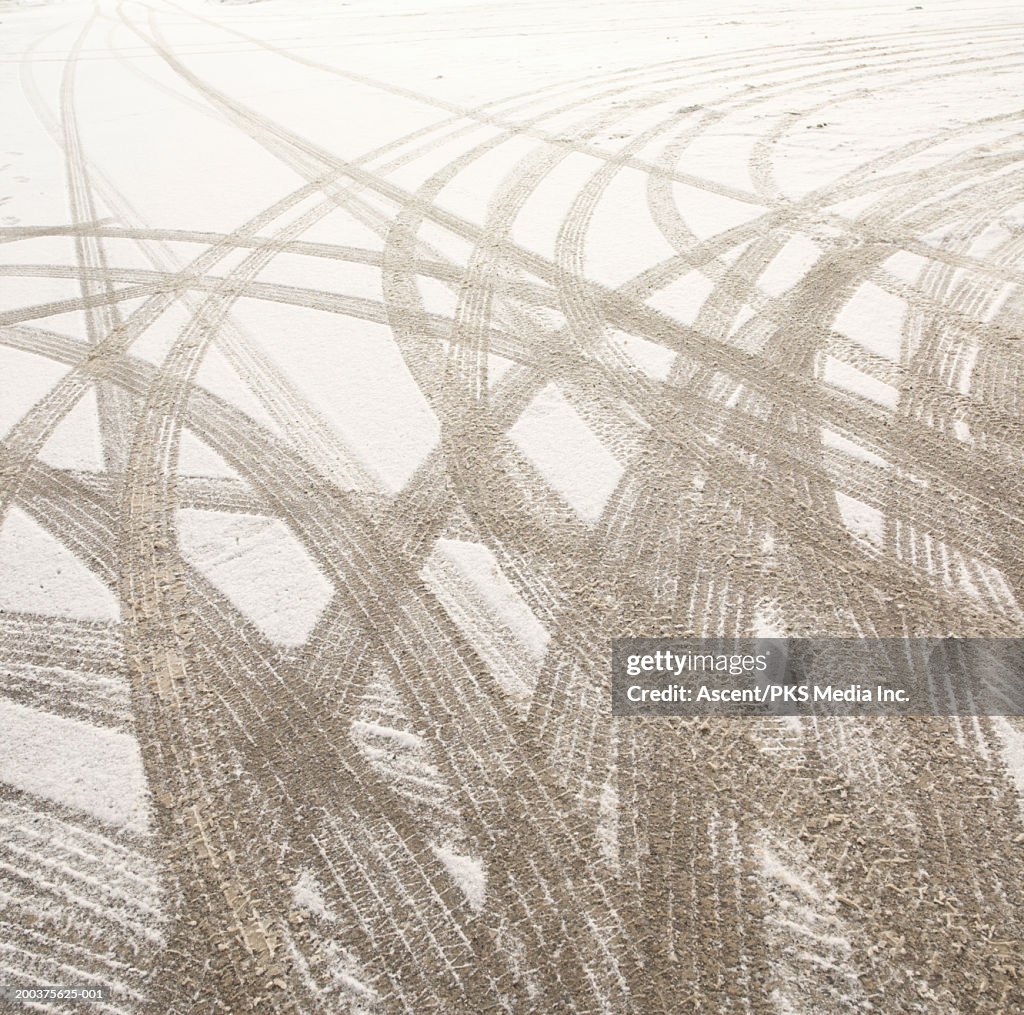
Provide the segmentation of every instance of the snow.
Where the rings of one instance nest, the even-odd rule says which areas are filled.
[[[885,469],[890,466],[887,461],[868,449],[827,428],[821,428],[822,443],[826,446],[843,452],[851,457]]]
[[[0,698],[0,727],[3,731],[3,750],[0,754],[0,780],[18,789],[86,813],[104,822],[139,833],[146,832],[148,818],[146,785],[139,748],[135,738],[126,734],[53,714]]]
[[[100,473],[105,469],[96,393],[95,388],[90,387],[54,430],[39,454],[40,460],[54,468],[69,470],[79,470]]]
[[[709,192],[679,181],[672,181],[672,191],[675,205],[687,226],[699,240],[704,240],[735,227],[747,224],[765,214],[768,208],[755,202],[744,202],[728,196]]]
[[[528,458],[544,479],[587,522],[596,523],[623,473],[623,466],[590,429],[555,384],[548,384],[532,401],[510,430],[509,435],[524,455]]]
[[[196,383],[249,416],[253,420],[272,430],[277,430],[276,425],[268,412],[250,388],[241,378],[223,353],[214,344],[205,353],[196,376]]]
[[[326,315],[311,309],[251,303],[238,309],[237,316],[287,378],[332,425],[339,438],[389,493],[399,492],[437,444],[440,432],[437,420],[412,377],[387,325],[336,315]]]
[[[82,561],[23,510],[14,505],[8,511],[0,529],[0,609],[16,612],[46,614],[84,620],[117,621],[120,610],[116,596]]]
[[[626,168],[618,172],[603,191],[601,199],[588,223],[585,247],[585,272],[587,277],[609,287],[621,286],[650,267],[675,255],[676,251],[664,237],[653,220],[648,209],[646,175],[639,170]],[[556,220],[564,219],[569,207],[563,207]],[[632,214],[624,215],[623,208],[632,208]]]
[[[502,571],[492,551],[482,544],[450,539],[439,539],[436,552],[455,567],[456,571],[470,583],[499,620],[517,635],[530,654],[539,660],[544,656],[549,638],[548,633]]]
[[[899,401],[899,393],[896,388],[833,356],[826,356],[823,377],[827,383],[855,395],[871,400],[888,409],[895,409]]]
[[[802,279],[821,256],[821,248],[806,236],[798,234],[789,239],[780,251],[775,256],[758,279],[758,287],[769,296],[776,297],[788,291]]]
[[[187,429],[182,429],[179,442],[178,471],[182,476],[239,479],[238,474],[225,460],[204,442]]]
[[[993,728],[999,740],[1002,759],[1009,777],[1017,792],[1021,811],[1024,816],[1024,734],[1019,727],[1019,720],[1013,724],[1006,717],[996,716],[991,719]]]
[[[482,860],[478,857],[468,856],[457,852],[445,846],[433,845],[432,850],[445,867],[452,879],[462,892],[472,909],[479,912],[483,908],[486,892],[486,874]]]
[[[617,329],[610,329],[609,334],[610,340],[621,348],[637,365],[645,373],[653,379],[661,381],[667,380],[677,356],[676,352],[647,339],[629,334]]]
[[[169,5],[0,1],[0,84],[4,114],[0,176],[0,440],[59,384],[72,366],[4,343],[45,348],[47,331],[71,338],[55,355],[87,354],[87,319],[103,326],[153,298],[168,304],[120,358],[88,361],[80,400],[40,438],[39,468],[22,488],[19,459],[2,474],[13,495],[0,520],[0,607],[12,641],[42,628],[33,707],[0,698],[0,777],[10,788],[136,833],[147,828],[146,789],[138,743],[129,735],[59,714],[81,684],[71,653],[96,653],[88,675],[126,685],[119,575],[155,594],[169,577],[123,555],[124,461],[146,435],[137,412],[183,394],[176,471],[184,504],[173,516],[187,584],[224,597],[223,650],[245,691],[243,638],[284,647],[290,680],[323,663],[307,704],[314,723],[319,686],[345,748],[386,782],[432,799],[421,834],[473,910],[486,911],[500,950],[516,950],[507,913],[550,896],[529,879],[559,870],[509,856],[512,891],[488,891],[486,834],[450,828],[470,812],[501,817],[492,792],[527,762],[546,779],[528,801],[567,800],[585,781],[585,828],[565,824],[605,873],[640,863],[646,846],[599,713],[559,709],[579,685],[564,633],[643,620],[696,627],[736,622],[768,638],[830,618],[830,605],[793,598],[792,560],[817,560],[858,576],[848,619],[860,627],[883,591],[912,568],[922,625],[959,616],[1003,631],[1020,620],[1009,579],[995,568],[1018,517],[993,482],[1014,453],[1020,290],[1016,269],[1024,210],[1014,193],[1019,152],[1019,10],[1012,4],[855,0],[850,3],[575,0],[540,4],[179,0]],[[409,996],[379,998],[386,1009],[420,1000],[389,966],[390,932],[381,921],[381,962],[362,970],[339,943],[380,929],[357,924],[363,899],[328,881],[308,842],[307,869],[284,871],[272,890],[252,879],[244,908],[290,935],[272,905],[338,924],[321,941],[327,1011],[396,984]],[[406,667],[392,625],[422,646],[426,662],[494,699],[485,724],[466,746],[453,703],[466,687],[401,686],[383,709],[376,688]],[[741,852],[779,892],[832,918],[827,879],[783,837],[759,851],[746,826]],[[101,249],[121,288],[139,271],[173,273],[115,311],[44,313],[38,306],[103,290],[79,277],[82,249]],[[452,340],[468,308],[487,305],[487,389],[467,414],[450,384]],[[495,505],[526,500],[507,524],[461,499],[459,437],[473,424],[499,453],[481,467]],[[310,526],[279,511],[304,495],[246,488],[247,454],[286,454],[281,483],[312,482]],[[595,984],[581,1008],[611,1010],[599,948],[615,922],[584,911],[574,927],[597,926],[565,984]],[[60,131],[73,117],[89,172],[91,217],[144,238],[77,236],[86,180],[70,181]],[[188,385],[244,413],[253,444],[221,445],[192,411]],[[339,249],[272,252],[247,290],[229,279],[254,251],[314,207],[324,214],[294,239]],[[270,834],[308,834],[326,814],[307,809],[297,765]],[[121,456],[101,441],[102,395],[131,377]],[[1017,720],[993,719],[1007,778],[1024,795],[1024,735]],[[807,475],[833,497],[844,541],[788,497]],[[440,920],[430,967],[482,984]],[[330,610],[339,580],[382,627],[370,633]],[[339,708],[349,674],[330,671],[350,651],[375,690]],[[782,1011],[831,1010],[800,996],[798,962],[777,1000]],[[194,318],[211,291],[229,294],[229,314],[215,331]],[[406,275],[431,319],[426,329],[380,262]],[[377,827],[339,826],[343,868]],[[158,372],[173,347],[197,355],[195,375]],[[347,525],[340,504],[360,515],[355,541],[304,542]],[[727,820],[717,818],[702,865],[728,856]],[[418,222],[408,252],[387,241],[399,214]],[[173,277],[223,237],[223,247],[198,278]],[[213,91],[198,87],[153,51],[150,34]],[[886,485],[926,476],[919,509]],[[231,775],[230,739],[196,734],[227,756],[202,760]],[[970,532],[953,532],[957,505],[981,504]],[[286,757],[250,773],[255,801]],[[537,815],[537,828],[561,845],[557,813]],[[819,732],[793,718],[795,753]],[[281,946],[309,959],[314,949],[298,932]],[[19,237],[20,226],[62,229],[66,235]],[[237,115],[216,100],[217,89],[255,115]],[[71,81],[67,54],[88,25]],[[396,928],[405,942],[423,944],[422,927]],[[327,614],[339,632],[310,641]],[[376,915],[388,907],[389,878],[382,877]],[[157,779],[168,744],[151,744]],[[127,691],[115,721],[131,723]],[[522,965],[524,992],[538,971]],[[238,830],[213,829],[224,846]]]
[[[835,491],[835,496],[843,524],[854,535],[865,539],[881,547],[884,540],[885,524],[884,514],[876,508],[839,491]]]
[[[244,615],[271,640],[283,645],[300,645],[305,641],[332,595],[332,586],[284,523],[277,519],[242,513],[235,514],[195,509],[182,509],[177,512],[177,530],[183,556],[205,576]]]
[[[870,351],[898,363],[901,356],[903,323],[906,311],[906,303],[903,299],[888,292],[871,282],[864,282],[844,305],[837,317],[835,327],[837,331]]]
[[[531,192],[513,223],[512,239],[517,243],[549,259],[554,260],[557,237],[563,220],[575,196],[605,163],[594,156],[573,152],[560,161]]]
[[[5,438],[12,428],[38,400],[48,393],[67,372],[67,367],[55,361],[24,351],[0,345],[0,439]]]
[[[323,888],[309,871],[302,871],[292,891],[294,903],[306,911],[325,920],[333,920],[333,915],[323,897]]]
[[[656,294],[648,298],[648,303],[656,309],[664,312],[688,327],[694,324],[702,307],[715,288],[714,282],[701,271],[695,269],[686,273],[666,286],[658,290]]]

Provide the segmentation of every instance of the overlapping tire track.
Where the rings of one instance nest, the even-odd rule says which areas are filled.
[[[439,191],[504,137],[472,147],[410,194],[386,179],[387,167],[345,163],[206,85],[154,35],[149,40],[186,83],[310,182],[298,193],[325,201],[262,236],[297,200],[230,234],[201,237],[213,250],[253,249],[224,279],[193,271],[117,269],[95,259],[78,267],[84,298],[5,317],[5,341],[86,367],[78,346],[19,324],[71,306],[112,306],[127,293],[148,296],[155,316],[187,287],[206,292],[160,369],[132,360],[123,334],[16,432],[9,488],[102,575],[121,570],[129,643],[163,832],[188,887],[160,997],[172,1001],[174,977],[195,972],[198,940],[187,919],[227,952],[199,987],[224,1005],[248,984],[284,981],[281,1008],[312,1011],[328,995],[317,955],[328,935],[359,956],[378,993],[395,1009],[528,1010],[531,993],[570,1010],[769,1010],[765,902],[752,879],[754,845],[779,831],[814,830],[809,858],[862,903],[846,922],[855,934],[858,976],[868,995],[908,1012],[919,996],[945,1012],[976,985],[1005,1005],[1015,987],[997,977],[1000,943],[981,949],[954,979],[883,942],[893,925],[920,950],[940,955],[956,938],[929,931],[937,906],[1012,934],[1015,890],[1004,878],[970,869],[971,831],[956,802],[937,799],[915,780],[929,760],[908,728],[887,738],[854,732],[855,749],[890,769],[893,793],[917,820],[908,830],[858,796],[833,810],[816,771],[847,765],[827,727],[783,749],[791,773],[762,771],[771,732],[674,725],[611,730],[600,718],[604,631],[744,633],[756,625],[763,586],[771,581],[794,629],[914,633],[955,622],[984,633],[1014,633],[1019,573],[1019,485],[1002,475],[1017,409],[991,373],[985,399],[950,397],[954,382],[937,368],[958,333],[995,345],[1007,336],[976,324],[992,285],[949,291],[962,272],[1017,282],[1015,244],[994,257],[907,241],[935,267],[903,293],[929,329],[908,365],[865,356],[830,327],[860,282],[878,278],[898,226],[916,237],[961,215],[974,231],[1015,198],[1000,174],[1015,161],[962,152],[929,168],[869,178],[941,140],[909,145],[796,202],[781,198],[766,168],[777,132],[756,149],[751,195],[675,170],[690,140],[722,119],[721,109],[688,127],[660,165],[639,154],[687,115],[674,112],[613,154],[595,151],[587,134],[665,99],[659,71],[603,80],[583,97],[513,125],[510,132],[545,142],[501,181],[482,229],[439,207]],[[240,297],[277,300],[386,323],[441,425],[441,443],[390,507],[337,491],[314,493],[330,453],[277,438],[191,382],[207,347]],[[290,661],[182,560],[174,532],[176,435],[188,425],[249,482],[263,511],[285,520],[337,590],[308,648]],[[365,685],[356,677],[337,690],[328,719],[309,689],[371,663],[384,667],[459,803],[459,825],[488,863],[488,914],[481,920],[462,906],[405,803],[367,764],[346,735]],[[441,605],[423,589],[419,569],[437,536],[468,524],[552,635],[530,719],[549,739],[526,727]],[[555,503],[505,435],[525,407],[546,384],[557,383],[586,424],[625,454],[626,470],[596,530],[556,519]],[[40,466],[21,472],[94,375],[135,393],[143,405],[124,490],[98,493]],[[678,254],[615,291],[584,279],[589,220],[621,169],[647,171],[653,217]],[[992,593],[976,606],[904,554],[890,529],[881,550],[851,540],[836,505],[836,491],[882,508],[908,531],[935,534],[945,547],[1006,575],[1011,600]],[[539,184],[569,152],[597,154],[603,163],[567,211],[551,261],[511,243],[510,227]],[[258,281],[259,272],[281,251],[380,264],[385,276],[384,305]],[[942,841],[936,897],[894,914],[876,869],[844,850],[853,820],[899,864]],[[769,208],[763,218],[700,244],[672,205],[671,179]],[[758,294],[756,280],[795,230],[823,222],[841,231],[816,267],[781,299]],[[355,924],[302,939],[283,923],[289,872],[309,870]],[[901,390],[898,415],[823,386],[821,355],[848,359]],[[336,205],[387,238],[383,255],[302,241],[302,232]],[[710,272],[715,286],[690,328],[643,302],[694,268]],[[645,380],[604,336],[614,326],[678,352],[667,380]],[[618,878],[584,868],[596,851],[602,787],[617,785]],[[894,475],[850,464],[820,442],[828,425],[890,462]],[[943,771],[998,782],[1001,774],[972,747],[943,751]],[[452,231],[474,247],[465,269],[418,237],[424,222]],[[453,320],[427,311],[415,281],[428,275],[460,290]],[[280,375],[237,344],[232,361],[271,404]],[[931,406],[970,414],[975,446],[959,448]],[[544,348],[523,338],[533,308],[563,311],[566,323],[543,331]],[[255,804],[288,847],[284,857],[249,822],[223,820]],[[578,107],[582,116],[558,146],[532,125]],[[839,200],[876,192],[882,200],[851,223],[826,211]],[[1007,855],[1020,821],[1006,806],[985,847]],[[750,776],[751,795],[694,796],[692,783],[711,784]],[[692,495],[666,504],[651,479],[668,473],[692,485]],[[170,243],[186,235],[114,227],[109,234]],[[310,782],[299,767],[345,772],[339,787]],[[106,551],[119,524],[128,538],[128,565]],[[518,364],[489,385],[488,351]],[[365,189],[398,205],[394,218],[361,198]],[[93,207],[74,234],[102,238]],[[480,961],[495,944],[516,949],[516,960]],[[243,886],[237,871],[262,871],[266,887]],[[587,710],[566,707],[578,687],[589,690]],[[70,269],[44,265],[10,270],[60,276]],[[971,69],[937,59],[938,77]],[[145,313],[127,320],[133,338],[148,326]],[[815,72],[791,79],[794,92],[815,81]],[[772,473],[776,489],[749,482]]]

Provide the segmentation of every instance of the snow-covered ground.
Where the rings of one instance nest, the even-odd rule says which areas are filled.
[[[612,721],[607,713],[608,639],[619,634],[1021,636],[1024,533],[1021,418],[1024,233],[1022,17],[1015,3],[612,0],[253,0],[0,2],[0,984],[107,986],[109,1011],[904,1013],[1021,1011],[1023,728],[1019,719],[677,726]]]

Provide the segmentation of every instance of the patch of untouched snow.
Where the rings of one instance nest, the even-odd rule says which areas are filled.
[[[921,255],[904,251],[900,251],[887,259],[882,265],[883,269],[895,278],[912,285],[916,283],[928,262],[926,258]]]
[[[651,216],[647,199],[647,176],[638,170],[628,168],[619,170],[602,194],[587,229],[585,243],[585,273],[587,277],[609,287],[618,287],[654,265],[676,255],[676,251],[663,236]]]
[[[320,412],[367,471],[378,478],[384,489],[394,494],[401,490],[439,441],[438,422],[411,375],[387,325],[296,307],[282,307],[242,300],[236,315],[298,391]]]
[[[482,859],[465,855],[443,846],[432,845],[432,850],[445,867],[454,882],[462,892],[473,911],[481,911],[485,902],[486,888],[486,875]]]
[[[38,355],[0,344],[0,439],[5,438],[15,424],[31,409],[33,405],[48,393],[69,370],[68,366]]]
[[[577,194],[604,163],[596,157],[574,152],[557,164],[531,193],[514,220],[511,238],[517,243],[549,259],[554,259],[556,240],[563,221]]]
[[[453,287],[437,279],[424,276],[420,276],[415,280],[425,310],[429,313],[435,314],[454,320],[458,302],[458,293]]]
[[[184,428],[180,432],[178,463],[178,473],[185,476],[239,479],[238,473],[217,453],[188,429]]]
[[[105,470],[105,466],[99,420],[96,392],[94,387],[90,387],[55,429],[39,454],[40,460],[54,468],[69,470],[79,470],[100,473]]]
[[[188,508],[177,511],[177,530],[183,557],[194,566],[248,619],[272,641],[287,646],[300,645],[305,641],[333,593],[332,586],[284,523],[277,519],[241,513],[225,513]]]
[[[268,207],[297,186],[295,174],[285,164],[223,116],[179,99],[115,60],[81,60],[75,78],[75,107],[92,112],[82,132],[87,151],[108,170],[112,161],[119,192],[145,222],[229,233],[251,217],[254,210]],[[159,60],[146,61],[146,71],[177,93],[181,88],[180,79]],[[206,61],[194,53],[183,59],[202,76],[206,73]],[[245,171],[231,174],[229,186],[220,175],[232,166],[245,166]],[[238,53],[232,59],[215,61],[234,70],[241,66]],[[297,113],[305,105],[294,103]]]
[[[865,348],[894,362],[900,362],[903,340],[903,325],[906,312],[906,302],[901,298],[890,293],[871,282],[864,282],[844,305],[836,317],[835,326],[836,331]]]
[[[142,833],[147,831],[148,810],[146,783],[139,746],[135,738],[127,734],[56,715],[0,698],[0,728],[4,729],[0,743],[0,780],[21,790],[86,813],[104,822]]]
[[[416,233],[417,238],[426,245],[425,255],[434,259],[446,260],[460,267],[467,267],[475,249],[475,244],[455,231],[430,220],[426,219],[419,224]],[[397,209],[389,212],[389,222],[397,213]]]
[[[758,287],[769,296],[776,297],[789,290],[801,280],[819,259],[822,252],[819,246],[803,234],[796,234],[790,238],[779,252],[774,257],[758,279]]]
[[[486,220],[493,197],[500,188],[502,180],[513,171],[519,161],[544,148],[538,139],[515,135],[476,159],[460,172],[440,191],[437,201],[439,206],[475,224],[482,226]]]
[[[687,326],[693,326],[704,304],[715,288],[715,283],[699,270],[694,269],[683,275],[648,298],[646,302],[654,308],[667,314]]]
[[[549,639],[549,634],[505,575],[492,551],[481,543],[442,538],[437,541],[435,552],[452,564],[461,576],[468,580],[497,617],[517,635],[530,654],[538,661],[544,657]]]
[[[27,274],[18,276],[14,279],[0,276],[0,313],[21,310],[78,299],[82,295],[80,283],[76,279]],[[55,331],[83,340],[88,336],[84,313],[76,310],[61,314],[59,318],[47,315],[43,326],[48,330]]]
[[[692,138],[676,167],[685,172],[756,197],[750,173],[750,158],[758,137],[759,130],[752,120],[750,112],[737,111],[710,125]],[[692,101],[696,102],[698,93],[694,93]]]
[[[505,357],[492,353],[488,353],[487,359],[488,379],[488,387],[491,388],[498,384],[508,371],[515,365],[514,361]]]
[[[764,215],[767,210],[764,206],[754,203],[749,203],[701,189],[681,182],[673,182],[672,190],[676,205],[685,223],[699,240],[704,240],[733,228],[749,223]]]
[[[600,518],[605,504],[617,485],[625,468],[593,433],[555,384],[549,384],[534,398],[509,431],[509,436],[550,486],[587,522],[594,523]]]
[[[842,522],[853,535],[866,539],[877,546],[881,546],[884,540],[885,520],[883,512],[837,490],[835,495]]]
[[[609,332],[610,341],[621,348],[638,367],[654,379],[662,381],[667,380],[677,356],[676,352],[652,341],[612,328]]]
[[[115,621],[119,618],[119,604],[113,592],[75,555],[16,505],[8,510],[0,532],[0,609],[86,620]]]
[[[873,205],[880,199],[880,194],[870,192],[827,206],[828,211],[850,220],[857,220]]]
[[[363,250],[378,251],[384,250],[384,239],[379,233],[354,217],[346,208],[336,208],[307,228],[300,238],[302,242],[319,243],[348,246]]]
[[[130,355],[141,359],[155,366],[160,366],[182,329],[187,326],[191,317],[188,307],[179,301],[171,304],[132,342],[129,348]]]
[[[269,413],[250,388],[242,379],[223,353],[215,345],[211,345],[206,351],[196,375],[195,383],[235,407],[255,421],[275,432],[280,433],[279,429]]]
[[[849,456],[883,468],[888,468],[890,463],[875,453],[831,430],[826,428],[821,428],[822,442],[825,446],[841,451]]]
[[[824,362],[823,377],[826,383],[872,401],[888,409],[895,409],[899,402],[899,391],[892,386],[835,357],[827,355]]]

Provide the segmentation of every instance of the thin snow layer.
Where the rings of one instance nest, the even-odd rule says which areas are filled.
[[[540,147],[541,142],[535,139],[516,135],[511,137],[472,160],[443,187],[438,196],[438,204],[443,208],[477,225],[483,225],[487,219],[496,185],[515,170],[516,165]]]
[[[585,270],[588,278],[610,287],[618,287],[654,265],[676,255],[676,251],[665,238],[650,215],[646,194],[648,181],[646,175],[635,169],[623,169],[613,177],[612,182],[605,188],[587,227]],[[624,208],[631,208],[631,214],[623,215]]]
[[[178,537],[184,558],[195,567],[249,620],[270,640],[286,646],[300,645],[305,641],[332,594],[332,586],[284,523],[277,519],[242,513],[235,514],[195,509],[182,509],[177,512]]]
[[[1006,717],[992,717],[993,727],[1000,741],[1002,759],[1008,774],[1017,791],[1022,814],[1024,814],[1024,735],[1019,726],[1011,723]]]
[[[105,468],[95,388],[90,388],[55,429],[39,454],[40,460],[55,469],[78,470],[101,473]]]
[[[267,410],[247,384],[242,380],[237,371],[215,344],[214,345],[207,349],[196,375],[196,383],[241,411],[255,421],[272,430],[277,430],[276,425]]]
[[[549,638],[548,633],[502,571],[494,553],[487,547],[479,543],[448,539],[439,539],[435,551],[453,565],[460,575],[468,581],[501,622],[517,635],[528,652],[538,660],[544,656]]]
[[[138,743],[132,736],[9,701],[0,698],[0,727],[4,732],[0,747],[0,780],[24,792],[31,793],[90,815],[104,822],[143,834],[147,827],[147,801],[145,777]]]
[[[660,289],[647,300],[652,307],[669,315],[684,325],[693,326],[702,307],[715,288],[714,282],[701,271],[694,269]]]
[[[835,323],[836,331],[872,352],[898,363],[901,357],[903,324],[906,311],[906,302],[901,298],[890,293],[871,282],[864,282],[844,305],[837,316]]]
[[[482,544],[450,539],[439,539],[422,570],[423,580],[488,668],[499,685],[517,707],[524,708],[532,695],[549,640],[547,631],[502,571],[492,551]]]
[[[119,604],[114,594],[81,560],[20,508],[11,506],[0,528],[0,604],[0,610],[44,614],[94,621],[116,621],[119,616]]]
[[[247,300],[240,303],[235,314],[289,381],[330,424],[370,474],[377,476],[384,491],[399,493],[439,441],[439,424],[411,375],[389,327],[382,324],[295,307],[285,307]]]
[[[559,162],[533,190],[516,217],[511,238],[517,243],[549,259],[554,259],[558,234],[569,207],[579,192],[604,163],[594,156],[572,153]]]
[[[67,366],[50,359],[0,344],[0,439],[5,438],[11,429],[68,371]]]
[[[178,472],[185,476],[238,479],[238,473],[216,452],[187,429],[182,429],[179,441]]]
[[[686,225],[698,240],[704,240],[733,228],[750,223],[765,213],[767,209],[759,204],[746,202],[695,187],[685,183],[673,182],[672,190],[676,208]]]
[[[615,329],[610,329],[609,340],[617,346],[645,373],[653,379],[662,381],[667,380],[677,356],[675,351],[650,340]]]
[[[486,873],[481,859],[456,852],[450,848],[435,845],[431,847],[435,854],[445,867],[452,879],[463,893],[472,909],[481,911],[485,902],[486,886]]]
[[[623,473],[624,467],[601,442],[566,399],[556,384],[549,384],[536,396],[509,431],[510,437],[552,488],[587,522],[596,523]]]
[[[885,520],[883,512],[863,502],[836,490],[835,495],[843,525],[854,535],[868,540],[876,545],[881,546],[884,540]]]
[[[822,442],[824,446],[838,450],[851,457],[881,467],[888,468],[890,463],[870,450],[827,428],[821,428]]]
[[[758,287],[769,296],[777,297],[791,289],[803,278],[821,256],[821,248],[806,236],[798,234],[790,238],[770,262],[759,278]]]
[[[823,374],[825,382],[850,393],[867,399],[889,409],[895,409],[899,401],[899,393],[896,388],[849,364],[832,356],[826,356]]]

